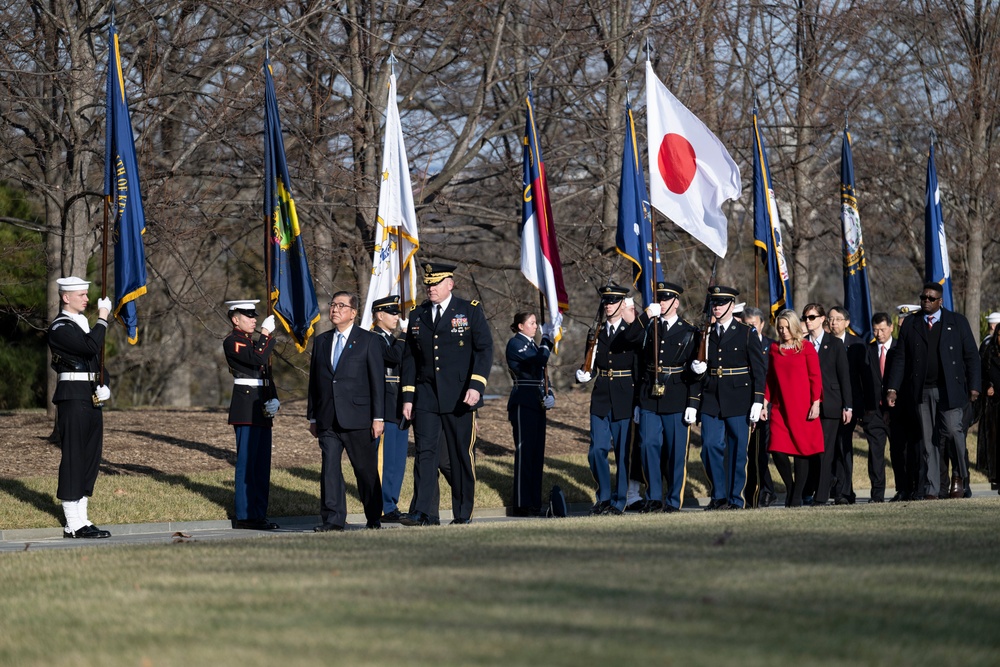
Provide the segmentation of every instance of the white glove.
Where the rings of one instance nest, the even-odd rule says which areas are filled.
[[[549,392],[543,399],[542,403],[545,409],[552,409],[555,404],[555,399],[553,394]]]
[[[640,410],[639,406],[635,406],[634,408],[633,415],[633,423],[638,424],[640,423]]]
[[[402,332],[406,332],[408,329],[408,323],[409,325],[408,319],[400,318],[398,322],[399,327]]]
[[[555,340],[555,327],[553,323],[545,323],[541,325],[541,332],[542,336],[550,339],[551,340]]]
[[[98,400],[103,402],[109,400],[111,396],[111,392],[109,387],[105,385],[98,385],[95,390],[95,394]]]
[[[261,331],[273,332],[275,329],[275,319],[274,315],[268,315],[264,320],[261,325]]]
[[[576,371],[576,379],[578,383],[588,383],[591,379],[591,373],[583,371],[581,368]]]
[[[755,423],[759,421],[763,406],[763,403],[756,402],[752,404],[750,411],[749,416],[750,421]]]
[[[270,418],[276,415],[280,407],[280,401],[276,398],[272,398],[264,403],[265,412]]]
[[[112,303],[111,299],[106,297],[102,297],[97,300],[97,306],[98,310],[107,309],[105,310],[112,311]]]
[[[651,319],[658,317],[661,313],[661,309],[659,303],[652,303],[646,307],[645,311],[648,317]]]
[[[695,360],[692,361],[690,366],[692,371],[697,374],[701,374],[707,371],[708,366],[707,362]]]
[[[695,423],[697,416],[697,409],[692,407],[687,407],[684,412],[683,419],[684,423],[689,425]]]

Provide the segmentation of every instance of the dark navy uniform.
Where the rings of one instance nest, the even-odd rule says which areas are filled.
[[[382,489],[382,514],[390,520],[397,519],[399,496],[405,469],[408,447],[408,428],[402,428],[400,369],[405,347],[404,341],[393,336],[392,333],[376,325],[372,330],[385,344],[383,359],[385,364],[385,423],[380,445],[380,465]],[[379,302],[375,301],[373,308],[378,307]]]
[[[718,324],[712,325],[707,348],[707,372],[702,379],[703,387],[701,406],[703,447],[702,458],[711,486],[711,496],[714,506],[745,507],[744,492],[746,482],[747,452],[750,430],[749,414],[754,404],[763,404],[765,375],[765,363],[760,340],[755,330],[731,318],[720,339]],[[713,299],[734,300],[739,292],[731,288],[713,285],[709,293]]]
[[[272,442],[272,418],[265,414],[264,403],[277,395],[268,374],[268,362],[274,348],[275,338],[261,334],[255,340],[250,334],[234,329],[222,342],[227,363],[234,378],[234,383],[229,415],[229,424],[233,425],[236,437],[237,451],[234,496],[235,520],[240,521],[265,521],[268,505]]]
[[[88,334],[71,316],[64,312],[54,319],[48,331],[49,345],[52,355],[52,368],[57,374],[58,382],[52,401],[57,407],[57,425],[62,451],[58,476],[57,498],[66,501],[75,501],[92,496],[101,460],[103,437],[103,416],[101,407],[93,401],[99,367],[99,354],[102,349],[108,322],[99,318]]]
[[[697,377],[689,367],[697,355],[698,329],[679,317],[667,328],[667,321],[661,318],[657,326],[659,347],[658,372],[653,321],[643,312],[639,321],[645,332],[642,359],[642,379],[639,390],[640,426],[643,468],[648,489],[648,511],[657,511],[666,507],[677,509],[682,507],[689,439],[689,425],[682,419],[687,408],[698,409],[700,402],[701,387]],[[655,385],[662,387],[662,394],[654,395]],[[663,478],[666,479],[667,492],[664,498]],[[676,298],[677,293],[664,299]]]
[[[512,426],[515,449],[512,505],[516,514],[522,513],[527,514],[536,513],[541,509],[546,427],[545,388],[544,372],[551,352],[551,342],[543,337],[541,347],[521,332],[509,339],[506,349],[506,359],[513,381],[513,385],[507,407],[509,420]]]
[[[769,467],[769,446],[770,436],[769,421],[761,420],[757,424],[750,435],[748,449],[748,475],[746,489],[744,494],[747,508],[757,508],[763,506],[768,506],[775,496],[773,481]],[[770,345],[777,343],[774,339],[764,336],[760,336],[762,353],[765,361],[765,378],[766,376]]]
[[[436,521],[439,514],[438,467],[442,470],[452,488],[452,508],[456,522],[467,522],[473,513],[475,495],[474,447],[476,438],[475,411],[480,407],[492,364],[493,347],[491,333],[480,303],[451,296],[436,325],[433,319],[433,303],[427,300],[411,312],[402,363],[402,401],[414,403],[412,417],[415,445],[413,514]],[[469,388],[480,392],[480,400],[474,407],[466,405],[463,400]],[[429,276],[436,275],[425,266],[425,284],[435,284],[444,278],[428,283]],[[439,451],[443,432],[446,450]]]

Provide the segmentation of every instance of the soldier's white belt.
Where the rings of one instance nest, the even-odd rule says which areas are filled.
[[[709,374],[721,377],[722,376],[728,376],[748,374],[749,372],[748,367],[727,368],[717,367],[717,368],[709,370]]]
[[[658,375],[671,375],[681,373],[685,370],[685,367],[681,366],[679,367],[660,367]],[[654,373],[654,367],[647,367],[647,371],[650,373]]]
[[[543,387],[544,385],[543,381],[534,380],[514,380],[514,387]]]
[[[609,377],[628,377],[632,374],[631,370],[607,370],[599,369],[597,372],[598,376]]]
[[[245,378],[234,378],[234,385],[251,386],[269,386],[269,381],[265,379]]]
[[[59,373],[57,377],[57,381],[95,381],[96,375],[95,373],[78,372],[70,372],[66,373]]]

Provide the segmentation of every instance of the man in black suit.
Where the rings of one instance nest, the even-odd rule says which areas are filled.
[[[770,436],[769,421],[763,419],[758,421],[750,436],[748,451],[747,485],[745,495],[747,508],[768,507],[775,498],[774,486],[769,466],[769,453],[768,449]],[[764,313],[760,308],[744,306],[741,318],[745,324],[755,330],[761,343],[762,352],[765,363],[765,378],[770,348],[776,341],[763,334],[766,326]]]
[[[334,293],[330,306],[329,317],[335,328],[318,336],[314,343],[310,369],[307,411],[310,433],[318,438],[322,456],[321,479],[321,524],[315,528],[316,532],[343,531],[346,520],[346,493],[342,465],[342,454],[346,450],[356,476],[359,495],[364,508],[368,528],[377,529],[381,527],[382,503],[378,463],[377,439],[382,435],[384,423],[384,381],[383,342],[374,334],[354,325],[359,303],[357,295],[342,291]]]
[[[849,366],[846,348],[839,339],[825,332],[823,327],[826,316],[824,307],[817,303],[809,303],[803,310],[803,320],[809,333],[807,341],[814,346],[818,354],[823,388],[820,416],[824,439],[824,452],[811,458],[805,496],[813,496],[813,505],[825,505],[829,500],[832,488],[833,460],[838,432],[841,426],[850,423],[853,418],[853,400]]]
[[[922,458],[927,469],[922,491],[926,499],[938,499],[941,489],[939,448],[950,458],[954,472],[948,494],[954,499],[964,496],[964,479],[968,474],[966,460],[966,437],[962,422],[964,408],[978,397],[981,390],[981,369],[974,337],[967,319],[963,315],[941,308],[942,288],[938,283],[930,282],[924,285],[920,298],[921,316],[911,316],[901,325],[898,340],[899,352],[889,370],[887,386],[887,403],[895,407],[899,390],[907,384],[917,405],[922,435]]]
[[[403,515],[399,521],[405,525],[437,525],[439,521],[439,505],[438,468],[442,470],[452,489],[453,524],[465,524],[470,521],[475,501],[475,472],[474,449],[476,438],[475,420],[476,410],[482,406],[482,398],[492,365],[493,341],[480,301],[469,301],[453,295],[455,266],[441,263],[425,263],[423,281],[429,298],[411,312],[402,363],[401,393],[403,419],[412,420],[415,444],[414,493],[411,512]],[[445,449],[440,448],[443,437]]]
[[[859,374],[857,385],[860,392],[860,400],[855,401],[863,410],[861,420],[868,444],[868,469],[871,486],[870,503],[884,503],[885,485],[885,447],[888,440],[897,493],[893,500],[910,499],[913,493],[911,473],[916,465],[919,470],[919,462],[908,456],[905,437],[899,431],[902,425],[896,408],[888,406],[885,400],[884,384],[885,374],[898,353],[896,342],[892,337],[893,329],[892,321],[887,313],[879,312],[872,317],[872,324],[875,340],[865,346],[864,364]]]
[[[861,395],[858,383],[865,364],[866,349],[865,342],[852,332],[850,314],[843,306],[836,306],[830,309],[828,320],[831,334],[842,342],[846,348],[854,402],[851,406],[852,410],[852,420],[839,428],[835,444],[833,467],[833,496],[837,504],[854,504],[856,497],[853,488],[853,463],[854,459],[853,438],[855,428],[863,412],[860,402]]]

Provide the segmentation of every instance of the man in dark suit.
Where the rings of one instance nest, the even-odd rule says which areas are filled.
[[[475,416],[488,380],[493,358],[493,344],[489,326],[479,301],[469,301],[453,295],[455,266],[441,263],[425,263],[423,281],[429,298],[411,312],[402,363],[402,416],[413,423],[415,447],[413,511],[402,516],[400,522],[406,525],[437,525],[439,521],[439,501],[438,472],[439,466],[451,486],[453,524],[466,524],[471,520],[475,498]],[[443,437],[445,450],[439,449]]]
[[[397,294],[374,300],[371,307],[373,318],[372,331],[384,341],[383,357],[385,365],[385,416],[384,429],[380,442],[380,461],[383,515],[380,521],[398,523],[402,517],[398,508],[399,498],[407,458],[409,429],[402,420],[400,394],[400,367],[405,345],[403,340],[393,335],[398,325],[403,324],[400,319],[400,298]]]
[[[838,433],[841,426],[850,423],[853,418],[853,399],[849,365],[846,348],[839,339],[825,332],[823,326],[826,319],[825,309],[819,303],[810,303],[803,310],[803,320],[809,333],[807,341],[814,346],[818,354],[823,387],[820,416],[824,439],[824,450],[822,454],[814,455],[810,462],[809,477],[805,492],[806,496],[813,496],[813,505],[825,505],[829,501],[832,488],[833,461]]]
[[[699,330],[678,316],[679,298],[684,289],[673,283],[661,282],[656,285],[657,303],[650,304],[640,318],[635,330],[644,332],[641,365],[643,371],[639,389],[640,427],[642,465],[647,483],[648,499],[642,512],[678,512],[682,506],[686,475],[690,425],[695,422],[700,401],[700,385],[689,365],[696,357],[699,338]]]
[[[745,495],[747,508],[768,507],[775,498],[774,486],[769,466],[769,453],[768,449],[770,437],[769,421],[760,419],[751,433],[748,448],[748,477]],[[776,341],[764,335],[766,321],[764,312],[760,308],[744,306],[742,321],[756,332],[760,340],[763,357],[765,361],[765,378],[770,348]]]
[[[598,487],[591,514],[622,514],[626,505],[629,476],[629,421],[634,413],[636,351],[641,347],[641,329],[637,336],[632,330],[635,320],[635,311],[624,308],[624,300],[628,293],[627,288],[612,283],[600,288],[601,300],[604,306],[605,322],[598,333],[594,363],[595,382],[590,404],[590,431],[591,439],[588,456],[591,471]],[[617,468],[615,484],[612,486],[608,454],[614,449]],[[578,383],[588,383],[592,378],[592,374],[581,369],[575,373]]]
[[[750,424],[758,423],[763,406],[765,367],[760,338],[753,330],[733,318],[733,308],[739,292],[735,288],[718,285],[708,288],[713,322],[707,344],[706,361],[693,361],[691,367],[702,380],[701,418],[702,422],[702,460],[711,485],[711,500],[707,510],[740,509],[745,506],[746,475]]]
[[[322,455],[321,474],[321,524],[315,527],[316,532],[343,531],[346,520],[346,493],[341,458],[345,449],[355,473],[360,499],[363,505],[368,529],[381,528],[382,502],[378,463],[377,439],[382,435],[384,424],[384,378],[383,343],[377,336],[354,325],[359,303],[357,295],[341,291],[334,294],[330,306],[329,317],[335,328],[318,336],[314,343],[310,369],[307,411],[310,433],[318,439]]]
[[[865,365],[866,347],[865,342],[852,332],[850,314],[843,306],[836,306],[830,309],[828,320],[831,335],[841,340],[846,349],[852,386],[852,420],[839,428],[835,444],[833,464],[833,497],[837,504],[854,504],[856,497],[853,487],[853,463],[854,459],[853,438],[855,428],[864,411],[860,403],[861,395],[858,383]]]
[[[981,390],[981,368],[974,338],[967,318],[941,307],[942,289],[938,283],[930,282],[924,285],[920,298],[922,315],[909,317],[900,328],[898,342],[899,352],[889,369],[887,387],[887,403],[895,407],[898,394],[904,385],[908,385],[917,404],[922,436],[922,457],[927,470],[922,491],[926,499],[937,499],[941,490],[939,448],[950,459],[954,472],[948,494],[954,499],[964,496],[964,479],[968,474],[966,460],[966,437],[962,422],[964,408],[978,397]]]
[[[885,485],[885,447],[888,440],[897,493],[895,500],[910,498],[913,491],[909,486],[910,478],[908,472],[917,461],[908,461],[904,437],[897,433],[900,426],[896,408],[890,408],[885,400],[884,383],[886,371],[899,351],[892,336],[893,326],[888,313],[880,312],[873,316],[872,323],[875,340],[865,346],[864,362],[857,383],[860,393],[860,400],[855,400],[862,408],[861,420],[868,444],[868,468],[871,485],[870,503],[884,503]]]

